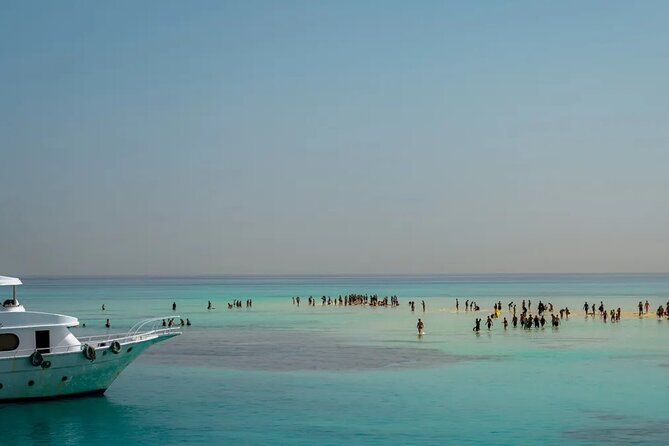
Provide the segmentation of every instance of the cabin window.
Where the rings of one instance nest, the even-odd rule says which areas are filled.
[[[9,351],[16,350],[19,345],[19,338],[15,334],[8,333],[4,334],[0,334],[0,351]]]
[[[50,334],[49,330],[39,330],[35,332],[35,338],[36,350],[41,353],[50,353]]]

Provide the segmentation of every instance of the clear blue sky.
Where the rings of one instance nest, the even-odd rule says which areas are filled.
[[[669,1],[481,1],[477,2],[309,1],[206,1],[48,2],[2,1],[0,9],[0,274],[52,275],[303,273],[543,272],[669,271]]]

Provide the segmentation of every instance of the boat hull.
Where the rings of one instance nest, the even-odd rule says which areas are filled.
[[[92,360],[87,359],[82,351],[53,354],[43,354],[43,366],[48,360],[50,367],[33,366],[28,357],[6,358],[0,359],[0,402],[46,399],[104,393],[123,370],[147,348],[151,345],[174,336],[174,333],[152,337],[135,342],[122,344],[120,352],[114,353],[109,346],[95,348],[96,358]]]

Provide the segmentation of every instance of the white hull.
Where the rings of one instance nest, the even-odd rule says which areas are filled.
[[[109,387],[119,374],[150,345],[172,337],[179,333],[160,333],[160,334],[138,337],[136,341],[122,343],[120,353],[113,353],[109,344],[95,348],[96,354],[95,360],[88,360],[81,349],[62,353],[42,354],[44,362],[50,362],[50,367],[33,366],[28,356],[0,358],[0,402],[16,400],[64,397],[80,394],[102,393]]]

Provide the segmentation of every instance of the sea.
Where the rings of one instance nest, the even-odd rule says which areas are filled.
[[[81,336],[108,332],[103,323],[109,318],[112,332],[125,332],[137,321],[148,317],[188,318],[193,324],[182,328],[182,335],[151,347],[120,375],[103,396],[18,404],[0,404],[0,445],[434,445],[530,445],[669,444],[669,321],[655,317],[654,311],[669,300],[669,274],[533,274],[519,275],[252,276],[128,278],[25,278],[17,297],[29,310],[61,313],[78,317],[81,325],[72,331]],[[531,301],[533,311],[540,300],[572,313],[558,328],[502,328],[502,317],[511,318],[507,304],[514,301],[519,311],[523,300]],[[321,297],[353,293],[399,297],[399,307],[321,305]],[[622,319],[615,323],[583,314],[583,303],[623,309]],[[489,331],[483,324],[479,334],[472,331],[475,319],[492,313],[497,300],[504,310]],[[650,316],[638,318],[638,301],[651,303]],[[227,302],[252,299],[252,307],[228,309]],[[465,311],[465,300],[477,301],[480,312]],[[420,338],[415,327],[419,317],[425,322],[425,334]],[[315,307],[306,304],[310,295],[317,300]],[[407,303],[416,301],[415,312]],[[300,306],[292,302],[300,295]]]

